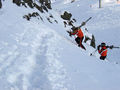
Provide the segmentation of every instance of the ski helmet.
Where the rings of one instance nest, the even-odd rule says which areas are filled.
[[[101,46],[105,46],[106,45],[103,41],[101,44]]]
[[[74,26],[71,28],[73,31],[78,29],[79,28]]]

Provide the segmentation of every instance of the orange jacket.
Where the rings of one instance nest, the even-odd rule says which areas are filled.
[[[82,38],[84,36],[82,30],[80,28],[79,30],[76,30],[71,34],[74,35],[76,34],[79,38]]]
[[[98,51],[101,55],[102,56],[107,56],[107,51],[108,51],[105,45],[104,48],[103,46],[101,50],[98,50]]]

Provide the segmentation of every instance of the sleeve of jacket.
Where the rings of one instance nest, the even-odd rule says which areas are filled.
[[[99,44],[97,47],[98,52],[101,53],[100,46]]]
[[[78,31],[79,30],[76,30],[72,32],[71,31],[71,35],[75,35]]]
[[[97,48],[97,50],[100,50],[100,45],[98,45]]]

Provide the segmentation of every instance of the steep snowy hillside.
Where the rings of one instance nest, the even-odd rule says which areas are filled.
[[[99,3],[96,1],[86,0],[76,0],[76,2],[72,3],[64,4],[64,3],[56,5],[56,4],[57,3],[53,4],[54,9],[58,12],[69,11],[77,21],[78,22],[74,24],[77,26],[79,26],[82,21],[86,20],[86,18],[91,17],[92,17],[92,20],[87,23],[85,27],[82,28],[88,28],[89,33],[91,33],[95,35],[96,43],[98,46],[101,42],[105,42],[109,45],[120,46],[120,41],[119,43],[120,35],[119,37],[120,33],[119,29],[120,27],[119,23],[120,21],[120,5],[114,0],[102,1],[102,8],[97,8],[99,7]],[[112,58],[115,59],[110,61],[115,61],[120,62],[119,60],[120,56],[119,54],[120,50],[119,49],[109,50],[108,54],[110,54],[108,58],[108,59]],[[73,7],[75,8],[70,8]],[[67,28],[66,29],[67,31]]]
[[[109,51],[108,57],[108,61],[103,61],[99,59],[99,55],[96,51],[96,56],[89,56],[89,52],[90,53],[95,50],[92,47],[85,43],[84,44],[87,50],[85,51],[76,45],[75,46],[74,37],[70,37],[65,31],[71,28],[71,25],[65,28],[63,22],[64,21],[60,16],[65,10],[71,13],[73,17],[78,21],[73,24],[78,25],[92,15],[92,19],[81,29],[88,28],[89,32],[94,34],[96,39],[96,43],[97,45],[104,41],[108,44],[120,45],[120,43],[116,38],[116,36],[119,40],[119,36],[120,32],[118,30],[120,26],[116,23],[119,22],[119,13],[117,13],[120,9],[119,5],[115,3],[111,5],[107,5],[103,8],[100,9],[95,5],[99,2],[87,0],[75,0],[75,2],[71,3],[71,0],[52,0],[52,9],[47,12],[41,13],[36,8],[32,8],[19,7],[11,2],[10,0],[6,0],[2,3],[2,7],[0,10],[0,22],[1,20],[0,27],[0,90],[120,90],[119,82],[120,84],[120,65],[119,54],[120,50],[118,49]],[[36,18],[33,17],[28,21],[22,17],[27,14],[33,12],[38,12],[42,18],[41,20],[39,16]],[[49,15],[52,18],[48,18]],[[113,62],[119,62],[117,64]],[[112,10],[112,15],[111,13]]]

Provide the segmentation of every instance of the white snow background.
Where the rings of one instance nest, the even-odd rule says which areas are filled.
[[[110,0],[102,2],[102,8],[98,8],[98,0],[75,0],[75,2],[71,3],[71,0],[52,0],[52,8],[48,13],[40,14],[43,18],[44,22],[37,19],[33,18],[29,21],[23,19],[23,15],[29,12],[38,11],[35,9],[26,8],[22,7],[19,7],[13,4],[11,0],[6,0],[3,2],[3,6],[0,10],[0,90],[120,90],[120,49],[111,49],[113,50],[108,49],[108,53],[107,60],[103,61],[99,59],[99,55],[96,51],[96,57],[88,55],[95,50],[87,44],[83,43],[88,50],[85,51],[75,45],[70,41],[74,41],[74,37],[69,37],[66,31],[70,28],[65,28],[63,24],[63,19],[60,18],[60,15],[66,10],[73,14],[71,16],[77,20],[76,26],[80,25],[83,20],[84,22],[87,18],[92,17],[92,19],[81,29],[88,28],[89,34],[94,34],[96,41],[96,45],[98,45],[102,42],[104,42],[108,45],[112,45],[119,46],[120,44],[120,12],[120,5],[115,0],[108,2]],[[52,23],[52,24],[47,21],[46,16],[51,13],[58,22],[59,23]]]

